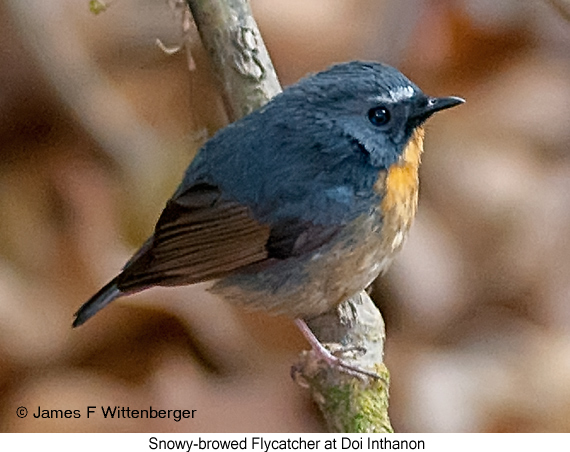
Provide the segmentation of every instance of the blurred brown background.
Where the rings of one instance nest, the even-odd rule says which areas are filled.
[[[193,29],[189,31],[197,70],[189,71],[185,51],[170,57],[154,43],[175,46],[184,40],[182,9],[167,0],[114,0],[106,14],[90,15],[87,0],[0,0],[0,431],[20,432],[59,431],[201,432],[322,431],[322,423],[305,390],[290,381],[289,368],[306,344],[289,320],[242,312],[212,298],[200,287],[152,290],[114,303],[80,329],[71,330],[72,312],[114,274],[147,235],[198,146],[224,122],[221,106]],[[392,375],[390,412],[395,429],[402,432],[491,431],[570,431],[570,25],[548,0],[252,0],[253,10],[284,86],[334,62],[356,59],[382,60],[398,66],[430,95],[463,95],[468,103],[430,121],[423,166],[419,215],[403,252],[385,278],[376,283],[374,295],[386,318],[388,337],[386,360]],[[194,420],[104,420],[101,415],[86,420],[87,405],[197,409]],[[36,408],[81,410],[81,419],[33,419]],[[31,414],[24,420],[15,415],[18,406],[26,406]]]

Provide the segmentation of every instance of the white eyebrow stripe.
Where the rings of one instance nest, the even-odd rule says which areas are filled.
[[[388,96],[382,95],[375,97],[374,100],[378,102],[396,102],[408,99],[412,97],[415,93],[414,88],[408,85],[408,86],[399,87],[394,90],[390,90]]]
[[[407,86],[399,87],[395,90],[391,90],[390,93],[391,96],[394,101],[399,101],[411,98],[414,94],[414,90],[411,86]]]

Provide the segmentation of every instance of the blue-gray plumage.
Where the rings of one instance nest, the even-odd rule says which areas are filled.
[[[462,100],[454,97],[430,98],[394,68],[377,63],[352,62],[334,66],[327,70],[304,79],[285,90],[260,109],[221,130],[205,144],[187,170],[182,183],[167,204],[152,236],[124,267],[123,271],[79,310],[74,325],[80,325],[115,298],[156,285],[180,285],[215,279],[212,291],[231,302],[300,318],[321,314],[364,288],[388,265],[395,251],[399,249],[416,211],[419,161],[423,146],[423,122],[434,112],[460,104]]]

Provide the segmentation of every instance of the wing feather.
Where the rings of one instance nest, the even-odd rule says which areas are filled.
[[[236,202],[222,199],[220,191],[217,187],[206,184],[200,184],[192,187],[168,203],[158,222],[153,236],[126,266],[118,279],[118,287],[123,291],[132,291],[155,285],[163,285],[167,286],[193,283],[221,277],[240,268],[266,259],[268,254],[266,246],[270,233],[269,227],[261,224],[253,219],[248,208]]]
[[[117,278],[117,287],[123,292],[133,292],[155,285],[168,286],[189,284],[223,277],[257,263],[265,261],[286,259],[312,252],[332,239],[341,229],[341,225],[331,226],[314,225],[310,222],[297,219],[279,222],[270,226],[261,224],[253,218],[250,209],[234,201],[224,199],[219,188],[208,184],[198,184],[189,188],[168,202],[158,221],[153,235],[130,260]]]

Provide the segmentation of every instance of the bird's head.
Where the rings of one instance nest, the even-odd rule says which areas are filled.
[[[384,64],[353,61],[333,66],[327,70],[304,79],[293,87],[291,94],[297,97],[313,120],[322,124],[333,133],[338,132],[349,139],[352,143],[369,157],[369,163],[378,168],[388,168],[399,160],[416,131],[433,113],[464,103],[463,99],[456,97],[431,97],[426,95],[413,83],[395,68]]]

